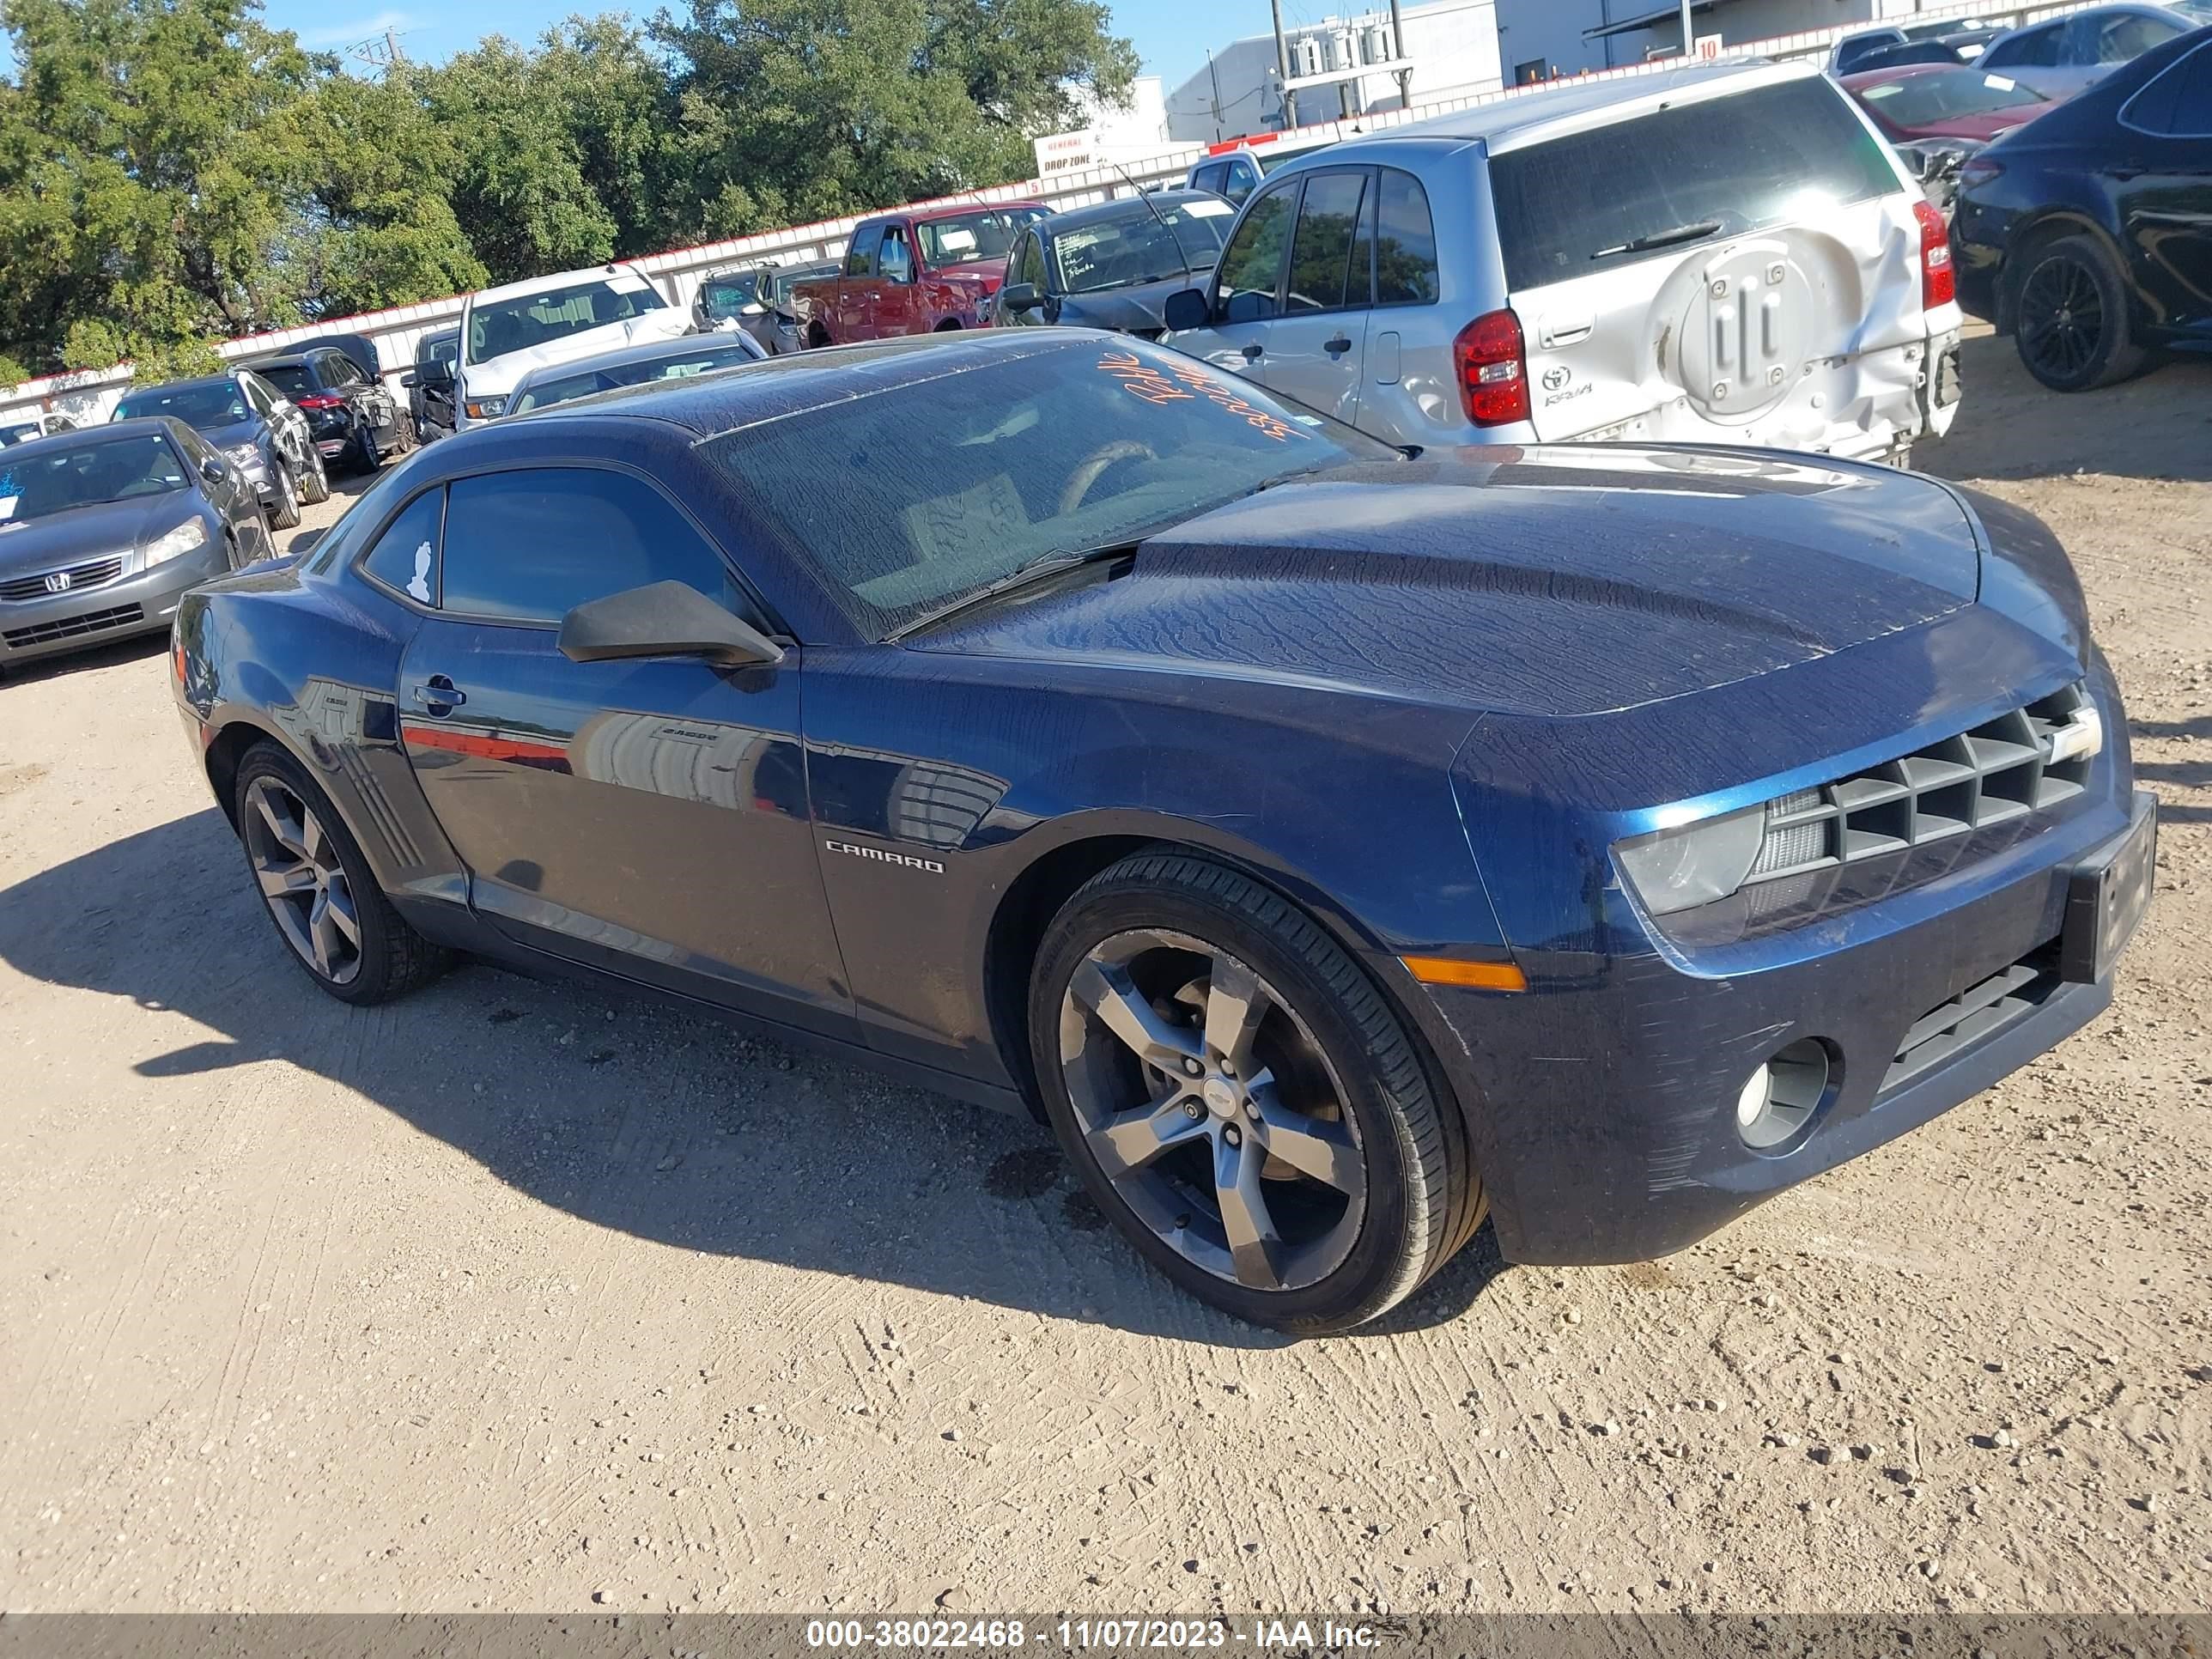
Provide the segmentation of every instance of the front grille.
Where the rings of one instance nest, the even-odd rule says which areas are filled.
[[[0,600],[18,602],[56,597],[58,593],[95,587],[117,580],[123,573],[124,559],[118,555],[74,565],[57,573],[43,573],[0,582]],[[49,574],[65,574],[69,580],[66,587],[58,591],[47,586]]]
[[[98,633],[142,622],[143,612],[138,605],[131,604],[0,633],[10,648],[21,649],[70,638]]]
[[[1954,737],[1860,773],[1775,799],[1767,805],[1765,838],[1748,881],[1772,880],[1911,848],[2053,808],[2081,793],[2087,778],[2088,756],[2052,760],[2054,735],[2090,705],[2076,684]]]
[[[1904,1035],[1877,1094],[1877,1099],[1907,1085],[1975,1044],[2039,1009],[2062,986],[2050,946],[2045,947],[1936,1006],[1914,1023]]]

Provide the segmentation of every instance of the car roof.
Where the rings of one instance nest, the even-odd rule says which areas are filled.
[[[9,447],[6,456],[11,464],[26,456],[61,452],[137,436],[167,432],[172,428],[189,431],[189,428],[172,416],[151,416],[96,424],[43,436]]]
[[[1824,73],[1819,63],[1800,62],[1689,66],[1634,76],[1577,81],[1502,97],[1484,104],[1393,128],[1291,158],[1285,167],[1336,155],[1349,146],[1388,146],[1412,140],[1451,140],[1483,143],[1492,154],[1650,113],[1663,105],[1723,97],[1790,81],[1818,78]]]
[[[737,364],[708,376],[656,382],[641,387],[621,389],[532,415],[527,424],[546,433],[562,420],[642,419],[667,423],[702,439],[872,395],[922,384],[996,362],[1111,343],[1119,337],[1095,330],[1039,328],[969,331],[907,337],[825,348]],[[505,422],[483,428],[487,434],[499,433]]]
[[[1222,202],[1227,200],[1214,192],[1200,189],[1176,188],[1149,191],[1137,197],[1125,197],[1054,213],[1043,224],[1046,234],[1055,235],[1066,230],[1104,221],[1132,216],[1149,216],[1145,203],[1170,205],[1204,201]]]
[[[247,371],[247,366],[239,365],[213,374],[173,380],[125,388],[121,401],[140,393],[193,388],[226,384],[234,385],[239,374]]]
[[[641,362],[683,358],[688,350],[695,351],[706,347],[745,350],[738,342],[746,337],[728,333],[697,333],[619,348],[586,357],[532,368],[516,383],[512,395],[552,380]]]
[[[930,222],[939,219],[967,216],[994,210],[1048,209],[1049,204],[1038,200],[1024,198],[998,202],[978,200],[971,202],[946,204],[914,210],[894,210],[870,216],[878,219],[905,217],[918,222]]]
[[[642,270],[627,261],[612,261],[602,265],[522,280],[477,291],[467,296],[467,304],[471,307],[484,301],[532,295],[623,274],[650,281]]]
[[[314,345],[302,350],[282,353],[249,359],[239,366],[258,372],[278,368],[293,368],[304,366],[309,356],[323,351],[342,352],[334,345]]]

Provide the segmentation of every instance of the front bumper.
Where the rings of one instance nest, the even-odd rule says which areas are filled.
[[[169,628],[183,595],[191,587],[227,573],[230,567],[222,540],[215,539],[190,553],[102,586],[32,601],[0,603],[0,664],[15,664]]]
[[[1990,1085],[2084,1025],[2112,1000],[2112,975],[2082,981],[2067,915],[2094,872],[2154,807],[2130,783],[2124,714],[2107,678],[2099,677],[2109,738],[2079,802],[2064,817],[1966,836],[1853,878],[1863,890],[1828,894],[1812,920],[1786,926],[1751,916],[1739,928],[1643,927],[1644,944],[1631,946],[1618,891],[1590,896],[1613,948],[1516,950],[1531,989],[1517,995],[1431,989],[1446,1034],[1439,1047],[1465,1098],[1476,1164],[1489,1188],[1502,1254],[1516,1261],[1565,1265],[1640,1261],[1684,1249],[1776,1194],[1900,1136]],[[1753,1148],[1737,1127],[1735,1105],[1747,1078],[1786,1046],[1811,1038],[1830,1055],[1828,1085],[1803,1129],[1771,1152]]]

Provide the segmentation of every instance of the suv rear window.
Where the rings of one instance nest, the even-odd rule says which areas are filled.
[[[1509,289],[1540,288],[1664,254],[1691,242],[1741,234],[1769,225],[1814,218],[1837,206],[1905,191],[1881,147],[1825,78],[1809,78],[1677,106],[1494,156],[1488,165]],[[1683,234],[1704,224],[1713,228],[1699,234]]]

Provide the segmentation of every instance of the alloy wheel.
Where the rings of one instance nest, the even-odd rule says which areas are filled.
[[[1085,1149],[1138,1220],[1189,1261],[1216,1277],[1253,1291],[1291,1291],[1318,1282],[1345,1263],[1358,1237],[1367,1197],[1367,1167],[1342,1083],[1323,1050],[1287,1000],[1247,963],[1200,939],[1164,929],[1139,929],[1112,935],[1092,948],[1076,969],[1062,997],[1059,1054]]]
[[[337,844],[309,806],[278,779],[265,776],[253,781],[246,795],[243,832],[248,854],[258,884],[282,933],[301,959],[321,978],[337,986],[349,983],[361,972],[362,932],[358,912]]]
[[[2021,291],[2017,324],[2021,353],[2040,374],[2062,381],[2077,379],[2087,370],[2100,348],[2105,327],[2104,307],[2094,274],[2072,257],[2055,254],[2034,267]]]

